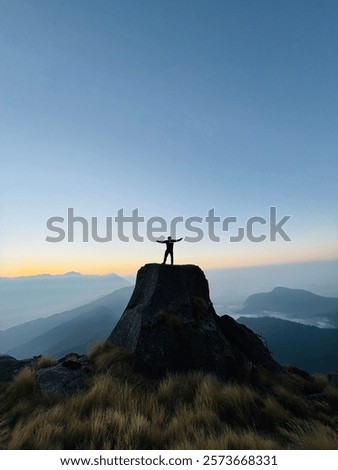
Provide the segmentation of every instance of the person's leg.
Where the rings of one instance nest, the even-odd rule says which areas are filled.
[[[166,249],[164,256],[164,258],[162,264],[165,264],[168,256],[168,252]]]
[[[170,252],[171,262],[171,264],[172,266],[174,261],[173,256],[173,252]]]

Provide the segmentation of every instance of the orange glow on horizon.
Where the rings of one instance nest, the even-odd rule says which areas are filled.
[[[139,268],[145,264],[155,262],[160,262],[160,260],[140,260],[137,262],[128,260],[122,263],[110,263],[106,262],[92,263],[79,262],[75,261],[73,264],[61,262],[49,263],[43,263],[20,265],[14,264],[0,271],[0,276],[5,277],[33,276],[42,274],[61,275],[71,271],[75,271],[87,275],[105,275],[110,273],[114,273],[121,276],[126,276],[135,275]],[[326,256],[295,256],[287,258],[280,253],[270,257],[268,259],[254,255],[250,257],[246,255],[240,257],[233,254],[228,256],[227,261],[218,258],[205,256],[192,259],[185,257],[179,257],[177,264],[198,264],[203,270],[230,269],[275,265],[293,264],[311,262],[337,260],[337,255],[331,253]]]

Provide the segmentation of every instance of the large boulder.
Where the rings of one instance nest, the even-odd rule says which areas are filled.
[[[0,382],[9,382],[24,365],[22,362],[11,356],[7,355],[1,355],[0,358]]]
[[[258,335],[246,326],[236,321],[228,315],[217,317],[217,322],[221,329],[223,334],[232,345],[236,356],[239,362],[248,361],[253,365],[261,365],[272,372],[277,372],[282,370],[282,368],[273,358],[270,352]]]
[[[58,394],[71,395],[87,388],[91,373],[88,360],[86,356],[81,356],[74,354],[69,354],[69,355],[59,360],[56,364],[40,369],[36,372],[36,379],[38,387],[43,393],[50,394]]]
[[[108,339],[114,344],[131,351],[135,369],[150,377],[160,377],[169,372],[178,372],[192,370],[200,370],[213,373],[223,379],[237,377],[241,372],[246,362],[274,362],[269,353],[260,340],[251,330],[238,328],[231,323],[227,332],[226,322],[216,315],[209,294],[208,283],[202,270],[196,265],[169,265],[147,264],[138,271],[135,288],[127,307]],[[252,345],[257,346],[263,354],[251,354]],[[246,343],[250,337],[249,348],[240,342]],[[234,331],[236,337],[232,338],[230,331]]]

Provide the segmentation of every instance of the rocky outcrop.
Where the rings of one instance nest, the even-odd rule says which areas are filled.
[[[250,361],[254,366],[259,364],[271,371],[280,371],[282,368],[272,357],[268,349],[263,343],[259,336],[246,326],[237,322],[233,318],[228,315],[217,317],[217,322],[221,329],[223,334],[232,345],[236,356],[239,361]]]
[[[0,383],[3,382],[9,382],[14,376],[24,365],[22,362],[11,356],[7,355],[2,355],[4,356],[0,356]]]
[[[41,356],[36,356],[32,358],[22,360],[18,360],[11,356],[0,356],[0,382],[9,383],[22,368],[27,367],[36,371],[35,374],[37,386],[43,393],[52,394],[59,394],[70,395],[86,388],[88,384],[88,380],[91,375],[91,366],[88,359],[85,355],[80,355],[72,353],[59,360],[54,363],[47,363],[47,366],[40,368],[39,363]]]
[[[135,288],[127,307],[108,339],[112,343],[132,351],[135,369],[150,377],[160,377],[169,372],[179,372],[191,370],[200,370],[213,373],[223,379],[237,378],[246,365],[261,363],[270,366],[278,366],[259,338],[250,329],[239,325],[232,319],[217,316],[209,296],[208,283],[202,270],[196,265],[169,265],[147,264],[138,271]]]
[[[14,377],[22,368],[27,367],[34,367],[38,361],[42,356],[35,356],[30,358],[19,360],[12,356],[8,355],[0,355],[0,382],[7,382],[11,381]]]
[[[36,373],[36,377],[37,385],[43,393],[52,394],[58,394],[71,395],[86,388],[88,384],[88,380],[90,376],[90,371],[89,362],[86,356],[81,356],[73,354],[70,354],[53,365],[48,367],[39,369]]]

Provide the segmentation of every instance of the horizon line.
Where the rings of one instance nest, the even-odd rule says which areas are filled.
[[[10,275],[0,276],[0,279],[14,279],[25,278],[42,277],[44,276],[49,277],[74,276],[105,276],[114,275],[121,278],[134,276],[137,272],[145,264],[143,264],[132,273],[134,274],[119,274],[119,272],[112,271],[102,272],[83,272],[72,270],[68,270],[60,272],[52,273],[45,272],[26,274]],[[322,258],[318,259],[302,260],[280,262],[275,262],[260,264],[237,265],[218,267],[204,267],[203,270],[208,271],[216,271],[231,270],[248,269],[269,267],[276,266],[297,265],[304,264],[330,262],[337,262],[338,258]],[[175,263],[175,265],[184,265],[180,263]],[[195,264],[194,262],[189,264]]]

